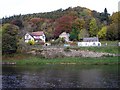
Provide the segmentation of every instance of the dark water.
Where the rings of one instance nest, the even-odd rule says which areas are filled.
[[[57,88],[119,88],[118,83],[118,66],[116,65],[102,65],[104,66],[98,65],[87,65],[83,66],[79,65],[46,65],[42,66],[26,66],[22,67],[18,66],[3,66],[2,86],[4,88],[54,88],[52,87]]]

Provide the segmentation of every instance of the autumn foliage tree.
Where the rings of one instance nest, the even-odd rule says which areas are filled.
[[[42,18],[33,18],[28,22],[30,22],[33,29],[33,31],[37,31],[41,29],[41,25],[44,23],[44,19]]]
[[[57,37],[63,32],[67,32],[67,33],[71,32],[72,28],[72,23],[74,19],[74,17],[70,16],[64,16],[60,17],[60,18],[56,20],[56,25],[55,29],[54,36]]]
[[[18,20],[12,20],[11,24],[13,24],[19,27],[20,29],[24,27],[22,20],[16,19]]]

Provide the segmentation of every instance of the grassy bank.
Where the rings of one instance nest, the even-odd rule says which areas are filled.
[[[94,58],[90,58],[74,57],[59,58],[49,59],[42,58],[35,56],[28,55],[22,54],[15,54],[14,56],[8,57],[4,57],[3,55],[3,62],[14,62],[18,65],[34,65],[49,64],[78,64],[82,65],[80,64],[85,65],[102,65],[100,64],[104,65],[113,64],[118,64],[118,63],[120,64],[118,60],[118,57],[108,57]],[[104,52],[109,53],[120,54],[118,51],[119,51],[120,47],[116,46],[106,46],[102,47],[69,47],[77,50],[81,49],[79,50],[86,50],[98,52]],[[116,42],[109,42],[109,44],[114,43]],[[106,43],[104,42],[103,42],[101,43]]]
[[[3,62],[14,62],[18,65],[36,65],[51,64],[73,64],[88,65],[105,65],[114,64],[118,64],[119,63],[118,58],[119,57],[108,57],[94,58],[88,58],[74,57],[60,58],[48,59],[36,57],[30,56],[30,57],[22,59],[16,60],[15,59],[3,60]]]
[[[74,47],[71,49],[82,50],[86,50],[98,52],[102,52],[109,53],[118,54],[120,49],[120,47],[116,46],[106,46],[102,47]]]
[[[107,42],[107,45],[111,46],[112,45],[117,45],[119,41],[118,40],[116,41],[100,41],[102,45],[105,45]]]

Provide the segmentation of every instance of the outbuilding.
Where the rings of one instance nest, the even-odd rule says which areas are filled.
[[[91,37],[89,38],[83,38],[83,42],[78,42],[78,46],[101,46],[101,42],[100,44],[98,37]]]

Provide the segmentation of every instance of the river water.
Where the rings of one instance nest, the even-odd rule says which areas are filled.
[[[118,66],[116,65],[41,65],[37,66],[3,66],[2,70],[2,88],[119,88],[118,83]]]

